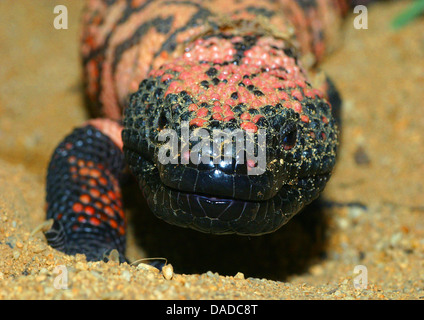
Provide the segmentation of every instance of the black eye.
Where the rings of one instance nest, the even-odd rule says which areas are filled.
[[[290,150],[295,146],[297,138],[297,129],[295,125],[289,125],[285,127],[282,133],[281,140],[284,150]]]

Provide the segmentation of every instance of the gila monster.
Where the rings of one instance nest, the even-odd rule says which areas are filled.
[[[126,261],[126,218],[123,210],[120,179],[126,168],[134,175],[151,210],[156,216],[172,224],[214,234],[260,235],[275,231],[320,194],[328,181],[335,163],[338,140],[337,112],[338,94],[331,82],[315,68],[336,41],[340,22],[348,7],[347,0],[280,0],[276,1],[232,0],[89,0],[84,11],[81,47],[87,95],[91,102],[94,117],[68,135],[58,146],[52,155],[47,174],[47,218],[52,220],[50,229],[44,232],[49,245],[68,254],[83,253],[88,260],[102,260],[115,248],[122,262]],[[187,128],[191,132],[213,133],[217,129],[229,133],[242,132],[247,144],[226,149],[226,162],[209,148],[201,149],[224,140],[191,139],[183,141],[182,136]],[[176,132],[176,144],[185,149],[174,154],[173,160],[163,164],[160,154],[166,144],[161,132]],[[252,160],[262,150],[267,157],[260,174],[248,174],[260,163]],[[193,162],[189,156],[204,152],[211,161]],[[260,149],[259,142],[261,134],[265,142],[265,149]],[[253,152],[248,153],[247,140],[252,141]]]

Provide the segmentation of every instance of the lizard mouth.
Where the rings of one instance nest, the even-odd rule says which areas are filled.
[[[131,171],[135,176],[151,210],[159,218],[173,225],[191,228],[204,233],[221,234],[257,235],[274,232],[286,223],[307,204],[316,199],[325,186],[330,177],[330,173],[326,173],[302,178],[283,184],[274,196],[263,200],[240,198],[207,193],[192,192],[171,187],[162,181],[159,169],[151,162],[142,157],[137,151],[124,146],[124,152]]]

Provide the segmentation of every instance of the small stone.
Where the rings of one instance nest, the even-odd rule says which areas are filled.
[[[362,146],[358,146],[354,154],[354,159],[356,164],[361,166],[369,165],[371,161],[366,151]]]
[[[15,260],[19,258],[20,256],[20,252],[16,250],[14,251],[13,252],[13,257]]]
[[[393,246],[395,246],[399,243],[402,238],[402,233],[398,232],[398,233],[393,234],[390,239],[390,244]]]
[[[41,274],[35,277],[35,281],[40,282],[44,281],[45,279],[46,281],[47,276],[45,274]]]
[[[243,273],[239,272],[237,272],[237,273],[234,277],[234,279],[240,280],[244,280],[245,278]]]
[[[162,271],[163,277],[167,280],[171,280],[173,276],[173,268],[171,264],[169,264],[165,265],[162,269]]]
[[[338,223],[339,227],[343,230],[345,230],[349,228],[350,224],[349,220],[344,218],[340,218],[338,221]]]
[[[157,268],[148,264],[143,263],[139,263],[136,268],[136,269],[148,271],[156,273],[160,272],[159,271]]]
[[[217,278],[218,275],[214,273],[211,271],[207,271],[206,274],[207,277],[213,278]]]
[[[324,268],[320,265],[315,265],[310,268],[310,273],[315,276],[319,276],[323,274],[324,274]]]
[[[122,275],[122,279],[123,277],[126,281],[130,282],[131,278],[131,274],[128,270],[124,270],[122,273],[121,277]]]
[[[349,207],[348,212],[348,216],[353,219],[360,217],[365,211],[362,207],[358,206],[352,206],[354,207]]]

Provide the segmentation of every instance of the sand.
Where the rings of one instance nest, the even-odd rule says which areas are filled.
[[[78,48],[79,22],[83,1],[20,0],[0,2],[0,142],[0,299],[424,299],[424,159],[424,106],[424,18],[417,20],[399,31],[393,31],[388,23],[412,1],[381,2],[369,8],[369,30],[353,29],[353,15],[348,18],[343,28],[344,38],[339,49],[325,60],[322,67],[331,76],[344,98],[342,139],[337,167],[322,197],[321,205],[313,205],[275,233],[260,237],[211,236],[171,226],[153,217],[134,184],[127,185],[124,195],[129,222],[128,256],[131,261],[145,257],[164,257],[173,267],[173,273],[167,276],[146,265],[133,266],[114,262],[86,262],[84,255],[68,256],[49,248],[41,232],[32,233],[44,220],[45,174],[50,155],[61,138],[89,117],[85,108]],[[58,4],[66,4],[69,14],[69,30],[56,30],[53,26],[53,7]]]

